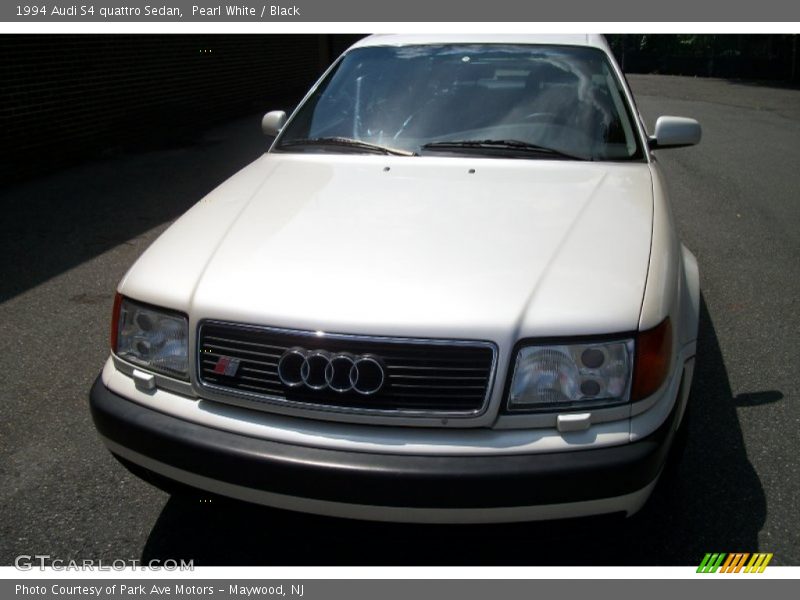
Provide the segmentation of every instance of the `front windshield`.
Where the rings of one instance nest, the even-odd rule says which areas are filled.
[[[370,152],[368,144],[421,155],[462,154],[535,158],[575,158],[587,160],[623,160],[643,158],[622,89],[603,52],[594,48],[534,45],[448,44],[358,48],[347,53],[297,112],[278,139],[274,150],[296,152]],[[554,151],[547,154],[536,149]]]

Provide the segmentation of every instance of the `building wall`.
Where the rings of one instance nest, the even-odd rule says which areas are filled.
[[[215,122],[266,109],[291,106],[341,50],[359,36],[292,35],[1,35],[0,43],[0,182],[9,182],[117,149],[146,144],[182,131],[202,129]]]

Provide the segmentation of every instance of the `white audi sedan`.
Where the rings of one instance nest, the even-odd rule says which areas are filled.
[[[461,35],[368,37],[351,47],[330,67],[291,115],[270,111],[261,125],[274,139],[267,153],[219,186],[176,221],[133,265],[118,286],[113,315],[110,357],[90,393],[92,416],[106,446],[132,472],[161,487],[221,495],[280,508],[352,518],[417,522],[502,522],[635,512],[646,502],[683,432],[695,357],[700,292],[696,259],[678,240],[655,150],[698,143],[701,127],[691,119],[661,116],[648,136],[622,73],[602,36]]]

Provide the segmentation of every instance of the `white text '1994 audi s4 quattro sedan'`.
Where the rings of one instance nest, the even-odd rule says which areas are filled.
[[[292,510],[355,518],[419,522],[501,522],[635,512],[647,501],[682,430],[693,372],[700,298],[697,261],[678,239],[654,149],[696,144],[701,134],[696,120],[661,116],[649,137],[622,74],[602,36],[369,36],[368,37],[351,47],[331,66],[288,119],[284,112],[268,112],[261,125],[274,140],[268,152],[207,195],[177,221],[137,260],[119,284],[113,314],[110,357],[89,395],[94,422],[108,449],[136,474],[165,487],[178,486]]]

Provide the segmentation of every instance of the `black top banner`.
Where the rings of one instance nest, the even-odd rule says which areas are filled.
[[[538,0],[523,2],[519,0],[404,0],[397,2],[377,2],[373,0],[297,0],[277,3],[269,0],[249,0],[227,3],[204,0],[173,0],[144,2],[140,0],[85,0],[61,2],[41,0],[4,3],[0,7],[0,21],[7,22],[323,22],[736,22],[778,22],[787,24],[787,31],[792,31],[791,22],[800,22],[800,3],[783,0],[760,0],[756,2],[740,0],[672,0],[661,2],[637,0],[561,0],[557,2]]]

